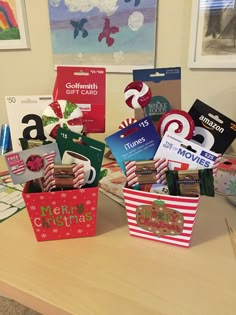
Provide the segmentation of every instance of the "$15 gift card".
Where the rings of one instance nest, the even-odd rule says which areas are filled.
[[[106,142],[120,166],[125,174],[125,161],[134,161],[147,160],[152,159],[159,145],[161,140],[152,122],[151,117],[146,117],[113,134],[105,139]]]

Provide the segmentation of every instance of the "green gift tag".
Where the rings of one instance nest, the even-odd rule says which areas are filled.
[[[84,168],[85,185],[83,186],[84,188],[97,186],[99,181],[100,173],[105,147],[105,144],[101,142],[88,137],[81,134],[75,133],[69,130],[63,128],[59,128],[58,131],[56,141],[57,142],[62,161],[62,164],[83,164]]]

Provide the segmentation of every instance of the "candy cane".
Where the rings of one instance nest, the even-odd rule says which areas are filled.
[[[166,184],[166,179],[165,172],[167,171],[168,167],[168,162],[165,158],[162,158],[155,160],[154,166],[155,164],[155,168],[157,171],[156,178],[156,182],[162,184]]]
[[[138,183],[138,177],[135,172],[136,168],[136,161],[126,161],[125,163],[126,173],[128,185],[132,187],[133,186],[137,185]]]
[[[48,163],[47,164],[44,168],[44,172],[43,185],[44,191],[49,191],[55,188],[55,182],[53,177],[54,171],[54,159],[56,155],[56,153],[57,152],[53,151],[49,153],[44,153],[43,156]]]
[[[138,121],[134,118],[127,118],[127,119],[121,122],[119,126],[119,129],[123,129],[136,122]]]
[[[76,188],[81,188],[84,184],[84,165],[82,164],[74,164],[72,168],[75,179],[74,177],[73,182],[73,187]]]

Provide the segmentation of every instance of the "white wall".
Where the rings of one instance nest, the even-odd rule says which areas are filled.
[[[164,67],[181,66],[182,70],[182,109],[188,110],[197,97],[236,121],[236,77],[234,69],[225,70],[221,69],[208,70],[198,69],[192,70],[187,67],[192,0],[159,0],[156,67]],[[7,121],[7,117],[4,100],[4,96],[9,95],[18,95],[51,94],[56,74],[53,67],[48,11],[48,0],[25,0],[26,5],[31,46],[31,49],[27,51],[0,51],[0,67],[1,71],[0,82],[0,123]],[[132,74],[107,74],[106,133],[110,133],[116,131],[121,121],[128,117],[133,117],[132,110],[124,105],[124,100],[123,91],[127,84],[132,81]]]

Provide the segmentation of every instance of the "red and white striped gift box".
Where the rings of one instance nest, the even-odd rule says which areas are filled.
[[[126,210],[130,235],[138,237],[156,241],[180,246],[185,247],[189,247],[190,245],[193,228],[197,212],[200,197],[194,197],[174,196],[170,195],[158,194],[147,192],[134,190],[125,186],[123,190]],[[137,213],[138,207],[141,208],[140,206],[149,206],[153,205],[155,200],[163,201],[166,208],[176,211],[176,213],[180,213],[183,218],[183,229],[180,234],[176,235],[165,235],[157,236],[157,234],[144,229],[138,224]]]

